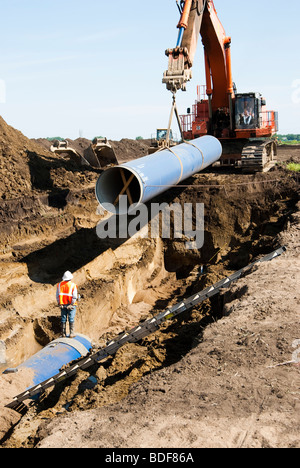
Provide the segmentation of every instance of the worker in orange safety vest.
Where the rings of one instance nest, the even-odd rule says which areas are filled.
[[[59,283],[57,287],[56,298],[58,305],[61,309],[61,332],[63,337],[67,336],[66,335],[66,324],[69,319],[70,338],[75,338],[74,331],[75,323],[76,309],[78,297],[78,292],[77,285],[72,282],[73,276],[71,271],[65,272],[61,283]]]

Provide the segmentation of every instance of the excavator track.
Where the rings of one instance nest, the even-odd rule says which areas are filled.
[[[273,140],[269,140],[263,141],[249,141],[244,147],[242,151],[241,157],[241,161],[238,162],[243,172],[267,172],[274,166],[276,162],[277,148],[276,144]]]

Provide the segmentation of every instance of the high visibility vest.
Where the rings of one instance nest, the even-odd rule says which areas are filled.
[[[59,305],[71,305],[73,297],[74,292],[77,287],[78,286],[70,281],[66,281],[59,284],[58,287]],[[74,305],[77,305],[76,301]]]

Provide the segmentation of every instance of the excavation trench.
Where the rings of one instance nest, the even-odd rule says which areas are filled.
[[[205,221],[204,244],[200,250],[191,250],[186,248],[186,239],[174,239],[171,228],[171,239],[98,239],[95,228],[82,228],[41,248],[19,257],[15,262],[3,262],[0,280],[2,320],[0,326],[2,349],[5,349],[7,362],[11,365],[17,365],[58,336],[60,331],[60,317],[54,301],[55,285],[60,279],[61,272],[67,267],[74,272],[82,296],[77,321],[78,331],[87,335],[96,343],[104,335],[115,334],[127,327],[136,325],[141,319],[167,305],[171,301],[185,294],[185,290],[194,284],[199,289],[246,265],[259,255],[268,253],[276,247],[276,236],[286,227],[297,200],[293,179],[275,185],[261,176],[254,177],[252,184],[233,187],[228,193],[215,187],[209,190],[209,184],[229,181],[227,176],[198,175],[194,179],[194,186],[200,181],[208,187],[206,191],[199,193],[192,187],[183,191],[175,189],[168,194],[170,203],[195,203],[195,198],[205,206]],[[19,243],[17,253],[21,249]]]
[[[205,203],[205,234],[203,247],[198,250],[186,249],[186,239],[134,238],[127,240],[99,240],[95,227],[82,227],[37,249],[18,250],[14,259],[5,259],[0,279],[1,307],[0,339],[7,366],[16,366],[59,335],[60,325],[59,311],[54,304],[55,285],[66,265],[73,269],[82,296],[76,322],[77,331],[89,336],[97,347],[104,345],[108,339],[135,326],[141,321],[224,277],[254,260],[257,256],[268,253],[278,247],[278,235],[287,227],[298,200],[295,180],[279,173],[255,175],[244,177],[224,174],[198,174],[190,180],[190,187],[170,190],[167,195],[168,201],[180,203]],[[222,316],[222,298],[217,297],[184,314],[173,322],[168,322],[157,332],[137,344],[128,344],[101,365],[80,372],[72,379],[47,392],[43,400],[32,409],[34,418],[52,418],[59,412],[100,407],[119,401],[126,396],[131,386],[145,374],[178,361],[201,339],[201,333],[206,324]]]

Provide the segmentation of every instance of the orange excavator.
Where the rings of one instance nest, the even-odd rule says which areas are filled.
[[[168,69],[164,74],[163,82],[173,94],[173,106],[171,116],[175,110],[183,139],[190,140],[206,135],[213,135],[219,139],[223,147],[223,153],[220,163],[224,166],[231,166],[240,167],[244,171],[257,172],[266,171],[273,165],[276,158],[277,150],[276,142],[271,138],[278,130],[278,112],[266,110],[266,102],[260,93],[252,92],[239,94],[233,81],[231,61],[231,38],[227,36],[218,16],[213,0],[176,0],[180,15],[178,40],[175,48],[165,50],[169,60]],[[198,86],[198,94],[196,102],[186,115],[178,115],[175,97],[178,90],[186,91],[186,83],[192,79],[192,69],[198,41],[201,34],[204,49],[206,84],[206,92],[202,97]]]

